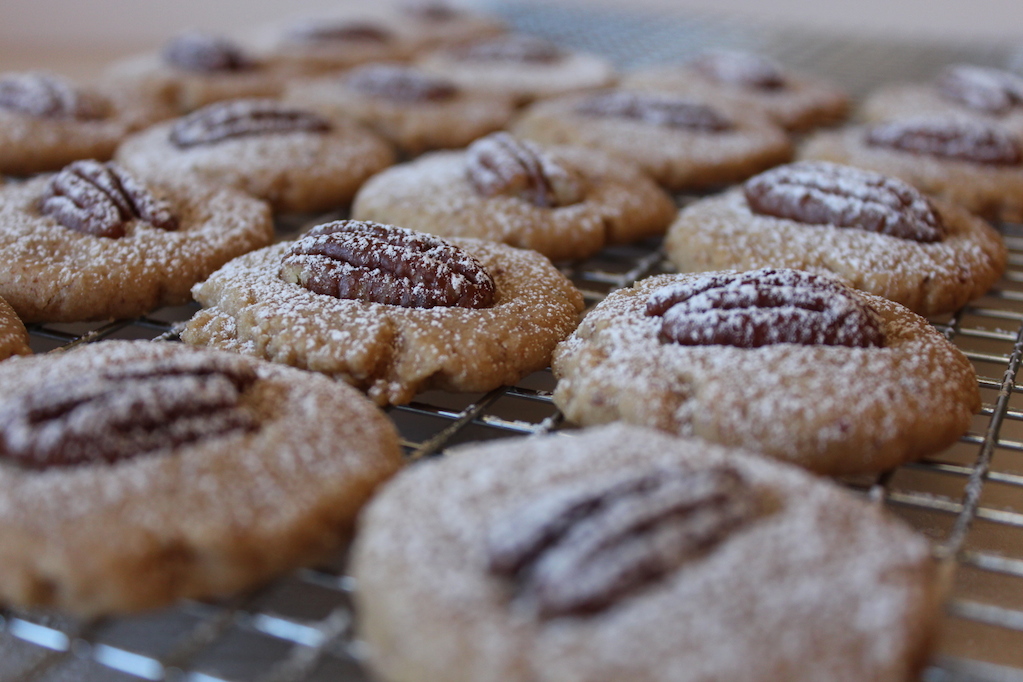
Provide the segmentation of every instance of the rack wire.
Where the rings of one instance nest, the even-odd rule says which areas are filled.
[[[952,584],[935,657],[923,674],[924,682],[1023,682],[1023,392],[1015,384],[1023,353],[1023,225],[1002,226],[1011,255],[1007,273],[990,293],[954,314],[932,322],[967,355],[977,371],[984,407],[960,442],[935,456],[876,477],[858,477],[842,481],[850,488],[887,507],[930,538]],[[345,574],[343,554],[321,565],[298,570],[250,593],[217,602],[186,601],[154,613],[84,622],[53,613],[0,608],[0,682],[60,682],[69,680],[204,682],[370,682],[359,643],[352,638],[352,579]],[[683,58],[704,48],[718,46],[751,48],[831,77],[857,93],[888,79],[926,79],[942,64],[957,61],[1011,67],[1022,53],[1004,45],[969,46],[881,44],[788,31],[764,31],[709,16],[638,15],[632,12],[561,6],[496,4],[490,8],[520,29],[610,56],[625,68]],[[433,456],[456,444],[544,432],[566,427],[550,396],[555,382],[548,370],[485,394],[423,393],[407,406],[389,408],[409,459]],[[198,305],[158,310],[142,318],[100,324],[49,324],[30,328],[33,350],[43,352],[109,339],[173,340],[177,323],[189,319]],[[666,270],[655,239],[608,249],[588,260],[563,266],[591,306],[613,290]],[[282,238],[301,228],[301,221],[282,227]]]

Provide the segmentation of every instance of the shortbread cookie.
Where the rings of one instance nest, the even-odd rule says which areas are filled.
[[[136,316],[163,305],[179,305],[188,301],[190,287],[236,256],[272,242],[273,228],[267,204],[238,191],[184,180],[145,183],[113,162],[79,161],[56,173],[0,188],[0,258],[6,264],[0,277],[0,293],[26,322],[95,320]]]
[[[32,352],[29,346],[29,339],[27,331],[24,325],[7,302],[0,298],[0,360],[16,355],[28,355]]]
[[[943,117],[939,118],[915,118],[847,128],[840,131],[819,133],[808,139],[800,151],[800,158],[824,160],[861,167],[901,178],[925,192],[952,201],[985,218],[1012,221],[1023,221],[1023,139],[998,126],[975,121]]]
[[[662,233],[677,212],[671,198],[632,164],[590,149],[562,146],[542,146],[517,139],[506,133],[497,133],[475,142],[467,151],[433,153],[411,163],[391,168],[371,179],[360,192],[353,207],[353,218],[396,224],[442,236],[480,238],[535,250],[555,260],[584,258],[609,244],[623,243]]]
[[[198,182],[228,184],[268,201],[276,211],[311,212],[327,210],[348,204],[361,184],[369,177],[394,162],[394,153],[387,143],[369,130],[346,118],[329,118],[267,99],[243,99],[212,104],[174,121],[158,125],[128,138],[118,150],[116,157],[123,165],[146,179],[157,181],[186,177]]]
[[[932,82],[919,84],[900,83],[883,87],[870,94],[860,108],[860,117],[869,122],[879,122],[921,116],[959,117],[1002,126],[1018,135],[1023,135],[1023,77],[1007,71],[963,64],[956,64],[943,69]]]
[[[831,278],[793,270],[760,270],[744,273],[734,272],[656,276],[609,295],[588,314],[577,331],[556,350],[551,366],[559,380],[553,399],[572,423],[590,425],[620,420],[732,446],[750,448],[823,474],[878,472],[941,450],[964,433],[981,402],[972,364],[923,318],[886,299],[851,289]]]
[[[418,59],[417,64],[425,70],[447,77],[465,88],[484,91],[503,96],[511,96],[521,103],[571,92],[608,86],[614,83],[617,77],[613,66],[603,58],[592,54],[568,51],[548,41],[527,35],[509,34],[435,51]]]
[[[736,110],[727,113],[707,103],[673,95],[620,90],[609,90],[596,93],[572,95],[540,102],[530,107],[511,129],[518,135],[547,144],[569,144],[595,148],[630,160],[639,165],[664,187],[674,191],[708,188],[740,180],[791,158],[793,148],[785,132],[758,113]]]
[[[869,171],[822,162],[801,162],[766,171],[725,194],[697,201],[683,209],[669,231],[663,246],[670,260],[683,273],[725,269],[747,270],[762,267],[782,267],[833,273],[852,286],[893,300],[924,316],[953,311],[988,291],[1004,270],[1008,255],[1001,237],[986,222],[943,200],[929,200],[901,180]]]
[[[245,357],[172,343],[111,341],[87,345],[69,352],[14,359],[0,363],[0,531],[0,600],[21,606],[56,608],[83,616],[154,608],[180,597],[205,598],[247,589],[279,573],[326,556],[350,533],[355,515],[377,485],[399,469],[401,459],[396,430],[381,412],[350,387],[309,373]]]
[[[432,388],[459,391],[483,391],[514,382],[548,364],[553,347],[574,329],[583,306],[582,295],[540,254],[482,241],[453,239],[445,242],[423,233],[356,220],[322,224],[297,241],[279,244],[234,260],[192,291],[204,308],[190,320],[181,336],[185,342],[237,351],[325,373],[355,385],[380,404],[409,402],[417,391]]]
[[[502,34],[506,31],[505,25],[498,19],[473,12],[466,8],[435,0],[409,0],[409,1],[382,5],[381,9],[390,14],[390,23],[411,42],[415,51],[426,49],[456,45],[481,40]]]
[[[406,155],[417,155],[428,150],[463,147],[478,138],[505,127],[515,110],[512,98],[465,89],[445,78],[432,75],[416,68],[397,64],[376,63],[355,68],[343,74],[317,79],[300,80],[286,90],[284,99],[287,103],[335,117],[347,115],[360,121],[391,142]]]
[[[358,635],[365,640],[369,666],[385,682],[554,682],[591,680],[775,682],[904,682],[915,677],[925,663],[938,621],[942,589],[926,540],[898,520],[827,481],[746,452],[627,426],[611,426],[572,434],[499,441],[465,448],[406,470],[385,487],[362,514],[351,563],[357,589]]]
[[[622,80],[622,87],[647,91],[662,91],[695,98],[710,103],[720,103],[724,108],[760,111],[788,131],[799,131],[840,122],[848,115],[849,95],[823,79],[791,71],[762,56],[743,52],[721,50],[703,53],[685,65],[656,67],[626,75]]]

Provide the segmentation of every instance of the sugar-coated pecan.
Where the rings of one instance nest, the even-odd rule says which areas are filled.
[[[583,198],[583,184],[577,176],[551,159],[534,143],[516,138],[507,133],[499,132],[487,136],[476,141],[467,149],[466,156],[467,177],[477,192],[486,197],[501,195],[514,196],[540,207],[557,207],[576,203]]]
[[[943,238],[945,231],[944,224],[929,200],[914,188],[901,180],[874,172],[826,162],[800,162],[775,168],[755,176],[745,183],[744,192],[749,207],[755,213],[789,219],[802,223],[854,228],[921,242],[934,242]]]
[[[490,527],[487,539],[488,568],[493,574],[516,581],[515,598],[534,608],[541,617],[583,615],[610,607],[632,592],[684,567],[728,538],[730,534],[763,513],[752,487],[731,467],[720,465],[700,470],[657,469],[559,489],[515,509]]]
[[[492,277],[475,258],[466,252],[433,236],[397,227],[366,221],[343,220],[320,225],[295,242],[282,261],[280,276],[284,281],[299,285],[317,294],[406,307],[426,308],[442,306],[451,307],[482,308],[492,305],[497,293]]]
[[[214,103],[179,119],[171,129],[170,142],[181,148],[212,144],[236,137],[304,132],[323,133],[331,129],[330,122],[315,113],[289,108],[274,99],[245,99]]]
[[[212,359],[195,354],[186,354],[175,358],[96,367],[93,371],[25,393],[5,393],[0,401],[0,457],[34,469],[116,461],[257,427],[254,414],[239,402],[243,392],[257,379],[249,365],[231,357]]]
[[[141,220],[159,229],[176,230],[178,222],[168,202],[158,198],[139,180],[114,162],[103,163],[93,160],[75,161],[51,177],[40,200],[39,209],[41,213],[51,217],[66,228],[99,237],[118,238],[124,236],[127,223],[132,220]]]
[[[824,277],[800,271],[763,269],[742,273],[715,273],[695,277],[686,282],[668,286],[653,293],[647,301],[646,315],[663,317],[659,337],[662,342],[684,345],[723,345],[752,348],[781,343],[859,347],[883,346],[885,339],[880,317],[871,307],[844,285]]]
[[[40,73],[17,73],[0,76],[0,108],[39,118],[64,118],[80,120],[93,120],[105,117],[109,111],[109,104],[106,99],[96,94],[82,91],[60,78]]]
[[[502,62],[528,64],[552,64],[565,58],[565,52],[554,43],[540,38],[519,34],[510,34],[489,39],[454,48],[450,51],[458,60],[465,61]]]
[[[576,112],[584,115],[591,116],[630,119],[652,125],[678,129],[685,129],[703,132],[721,132],[731,128],[733,123],[710,106],[672,95],[623,91],[605,91],[587,97],[576,108]]]
[[[221,37],[197,32],[189,32],[175,38],[167,44],[163,51],[163,59],[168,64],[181,69],[203,73],[241,71],[252,67],[252,62],[246,58],[238,46]]]
[[[354,69],[345,76],[346,85],[356,91],[368,95],[398,102],[436,102],[451,99],[457,95],[458,89],[454,83],[445,79],[428,75],[412,67],[389,64],[372,64]]]
[[[936,82],[936,87],[939,94],[946,99],[989,114],[1002,114],[1012,108],[1023,104],[1023,78],[1003,70],[966,65],[954,65],[945,69],[939,76]]]
[[[868,128],[865,139],[868,145],[914,153],[990,165],[1019,165],[1023,159],[1023,147],[1016,136],[996,126],[977,122],[940,119],[918,119],[881,123]]]
[[[754,89],[775,90],[785,87],[785,78],[779,66],[771,60],[759,55],[739,51],[721,50],[704,53],[693,60],[692,65],[699,73],[711,80],[721,83]]]
[[[382,44],[391,41],[393,37],[391,31],[377,24],[363,21],[337,21],[310,19],[294,25],[287,34],[288,39],[295,42],[316,43],[327,42],[371,44],[376,43]]]
[[[462,16],[462,12],[457,8],[444,2],[435,0],[410,0],[405,2],[401,2],[397,5],[400,12],[415,19],[430,22],[447,22]]]

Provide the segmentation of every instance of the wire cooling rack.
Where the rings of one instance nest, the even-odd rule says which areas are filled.
[[[873,478],[851,478],[843,483],[906,519],[931,539],[953,585],[935,657],[922,676],[925,682],[1023,682],[1023,394],[1014,383],[1023,356],[1023,225],[1003,226],[1011,256],[1006,276],[990,293],[955,314],[932,322],[974,362],[985,406],[959,443],[931,458]],[[352,637],[351,580],[344,572],[343,555],[322,565],[298,570],[254,592],[220,602],[185,601],[171,608],[143,615],[83,622],[52,613],[0,610],[0,682],[39,682],[164,680],[182,682],[371,682],[360,663],[362,652]],[[1023,68],[1023,53],[1005,45],[963,46],[881,43],[779,30],[765,31],[708,16],[669,16],[562,6],[497,4],[490,8],[520,29],[609,56],[624,68],[681,59],[708,47],[740,47],[762,51],[791,66],[806,68],[831,77],[857,94],[888,79],[927,79],[941,65],[955,61]],[[483,394],[422,393],[411,405],[390,408],[409,458],[431,456],[454,444],[544,432],[562,427],[560,414],[549,399],[555,380],[543,370],[514,385]],[[102,324],[54,324],[30,328],[33,350],[40,352],[108,339],[174,339],[175,323],[188,319],[199,307],[194,305],[158,310],[143,318]],[[656,239],[606,250],[589,260],[563,267],[592,305],[612,290],[664,270]],[[298,221],[280,227],[282,239],[304,226]]]

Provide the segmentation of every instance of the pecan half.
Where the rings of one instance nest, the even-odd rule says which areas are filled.
[[[250,69],[254,64],[245,57],[240,48],[227,40],[218,36],[195,32],[189,32],[174,38],[165,48],[162,54],[164,61],[168,64],[181,69],[202,73],[230,72]]]
[[[99,237],[118,238],[125,236],[126,224],[132,220],[141,220],[157,228],[170,231],[177,230],[178,223],[169,203],[153,195],[143,183],[114,162],[103,163],[93,160],[75,161],[51,177],[41,197],[39,207],[41,213],[52,217],[66,228]]]
[[[945,232],[944,224],[929,200],[914,188],[901,180],[874,172],[826,162],[800,162],[775,168],[753,177],[744,184],[744,193],[750,209],[755,213],[794,220],[801,223],[853,228],[926,243],[942,240]]]
[[[386,64],[373,64],[353,69],[345,78],[346,85],[356,91],[371,96],[398,102],[436,102],[450,99],[458,95],[458,88],[448,80],[429,76],[414,68],[405,66]]]
[[[22,74],[8,74],[0,78],[0,108],[39,118],[66,118],[80,120],[93,120],[105,117],[109,111],[109,104],[106,99],[98,95],[78,90],[64,80],[44,74],[36,73],[24,73]]]
[[[101,367],[25,394],[4,394],[0,408],[0,456],[33,469],[115,461],[237,432],[257,428],[256,417],[240,401],[241,394],[257,379],[252,368],[231,357],[214,359],[188,353],[177,358],[157,361],[144,361]]]
[[[466,167],[468,179],[478,193],[487,197],[501,195],[514,196],[540,207],[558,207],[576,203],[583,199],[583,185],[577,176],[552,160],[536,145],[529,141],[516,139],[508,133],[498,132],[479,139],[469,146],[466,153]]]
[[[1023,103],[1023,78],[1009,72],[996,69],[965,65],[954,65],[945,69],[939,76],[936,82],[937,91],[944,98],[976,110],[995,115],[1003,114],[1010,109]]]
[[[609,607],[627,594],[677,570],[725,540],[730,534],[762,513],[751,486],[731,467],[720,465],[701,470],[659,469],[586,486],[563,489],[530,502],[500,520],[489,529],[487,547],[488,569],[494,574],[516,580],[516,598],[534,606],[541,618],[591,613]]]
[[[706,78],[716,82],[754,89],[771,90],[782,89],[785,85],[785,79],[781,69],[776,63],[762,56],[738,51],[721,50],[704,53],[692,61],[692,67]]]
[[[331,129],[330,123],[325,119],[311,112],[287,108],[276,100],[262,99],[249,99],[220,102],[209,105],[179,119],[172,128],[170,134],[170,141],[180,148],[212,144],[236,137],[279,134],[298,132],[324,133]]]
[[[1019,165],[1023,159],[1023,148],[1019,139],[1010,133],[995,126],[972,121],[938,120],[921,119],[917,120],[893,121],[876,125],[868,128],[865,139],[868,145],[927,155],[991,165]]]
[[[318,43],[323,42],[378,43],[383,44],[392,40],[392,32],[374,23],[355,21],[335,21],[311,19],[300,23],[292,27],[286,36],[289,40],[297,42]]]
[[[284,281],[300,285],[314,293],[349,299],[414,308],[449,307],[484,308],[493,304],[497,290],[492,277],[472,255],[433,236],[397,227],[367,221],[343,220],[317,226],[295,242],[282,261],[280,276]]]
[[[731,121],[709,106],[685,99],[664,94],[645,93],[622,91],[606,91],[591,96],[583,100],[575,109],[577,113],[589,116],[622,118],[662,127],[717,133],[733,128]]]
[[[430,22],[448,22],[460,17],[464,14],[457,8],[447,3],[434,0],[413,0],[405,2],[400,2],[397,6],[400,12],[415,19]]]
[[[848,288],[830,279],[801,271],[762,269],[743,273],[708,274],[655,291],[647,300],[646,315],[663,317],[659,338],[662,342],[686,345],[724,345],[752,348],[781,343],[859,347],[883,346],[885,341],[880,316]]]
[[[473,43],[452,49],[451,54],[460,61],[504,62],[526,64],[551,64],[563,60],[566,56],[565,52],[555,44],[543,39],[527,35],[511,34]]]

